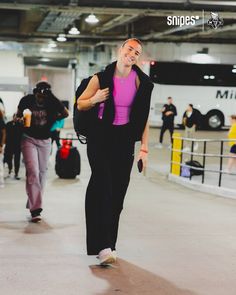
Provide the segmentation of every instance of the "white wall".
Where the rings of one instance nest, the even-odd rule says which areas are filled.
[[[76,86],[78,86],[83,78],[86,78],[91,75],[95,74],[95,73],[100,71],[105,68],[105,66],[109,64],[111,61],[113,52],[110,46],[105,46],[105,50],[103,51],[97,51],[95,47],[87,52],[83,52],[79,53],[78,58],[77,72],[76,81]],[[90,63],[94,64],[93,66],[89,65]]]
[[[200,62],[201,63],[214,63],[231,64],[235,63],[236,55],[236,45],[214,44],[206,44],[184,43],[149,43],[144,45],[144,59],[162,61],[179,61],[196,63]],[[201,51],[204,48],[208,48],[208,54],[197,54],[197,51]]]
[[[0,64],[1,68],[0,75],[2,77],[24,77],[24,68],[23,57],[16,52],[10,51],[0,51]],[[15,111],[16,113],[18,103],[19,103],[20,98],[25,94],[22,92],[10,92],[0,91],[0,96],[3,100],[5,107],[6,112],[6,116],[8,117],[12,116]]]

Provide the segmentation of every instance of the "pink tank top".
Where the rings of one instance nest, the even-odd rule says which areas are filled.
[[[113,123],[113,125],[124,125],[128,123],[129,121],[129,117],[133,101],[136,94],[137,89],[136,86],[136,73],[133,69],[131,71],[127,77],[123,78],[115,76],[113,78],[114,87],[113,92],[115,111],[115,117]],[[101,103],[99,107],[98,118],[102,119],[104,108],[104,103]]]

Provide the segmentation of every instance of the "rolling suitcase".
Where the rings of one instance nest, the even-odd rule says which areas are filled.
[[[81,161],[79,152],[77,148],[72,145],[72,140],[70,139],[63,139],[62,141],[62,145],[58,150],[56,155],[55,168],[56,174],[61,178],[68,179],[72,179],[76,178],[76,176],[80,174],[81,166]]]

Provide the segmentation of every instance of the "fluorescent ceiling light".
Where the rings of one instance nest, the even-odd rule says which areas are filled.
[[[57,38],[57,41],[61,42],[65,42],[67,40],[64,34],[59,34]]]
[[[49,62],[51,60],[48,58],[40,58],[40,61],[45,62]]]
[[[72,27],[69,31],[69,34],[76,35],[80,34],[80,32],[76,27]]]
[[[236,73],[236,68],[234,69],[232,69],[232,73]]]
[[[53,42],[51,43],[49,43],[48,46],[49,48],[53,48],[57,47],[57,44]]]
[[[90,14],[85,20],[87,23],[91,24],[95,24],[99,22],[99,20],[94,14]]]

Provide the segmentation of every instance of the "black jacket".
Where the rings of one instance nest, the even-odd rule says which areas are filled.
[[[130,115],[130,119],[131,135],[134,141],[140,141],[148,118],[150,107],[151,95],[153,87],[154,86],[150,79],[140,68],[133,64],[133,70],[135,70],[139,78],[140,84],[135,97],[132,107]],[[97,74],[99,81],[101,89],[109,87],[109,91],[110,95],[109,99],[105,101],[104,111],[102,120],[108,125],[112,125],[114,118],[115,114],[115,110],[113,94],[113,89],[114,87],[113,82],[113,78],[116,66],[116,62],[113,62],[106,67],[104,71]],[[97,110],[98,112],[98,105]]]
[[[23,128],[21,124],[17,122],[11,121],[6,124],[6,140],[5,153],[13,153],[21,149],[21,141]]]
[[[184,113],[183,118],[184,119],[186,119],[186,127],[190,128],[194,126],[192,125],[196,125],[197,126],[199,121],[199,117],[197,112],[194,108],[190,117],[187,116],[187,111]]]
[[[166,104],[162,107],[166,109],[162,112],[162,121],[163,119],[164,123],[167,123],[174,124],[174,117],[177,116],[177,110],[175,106],[176,105],[170,104]],[[173,114],[168,116],[164,115],[169,111],[173,112]]]

